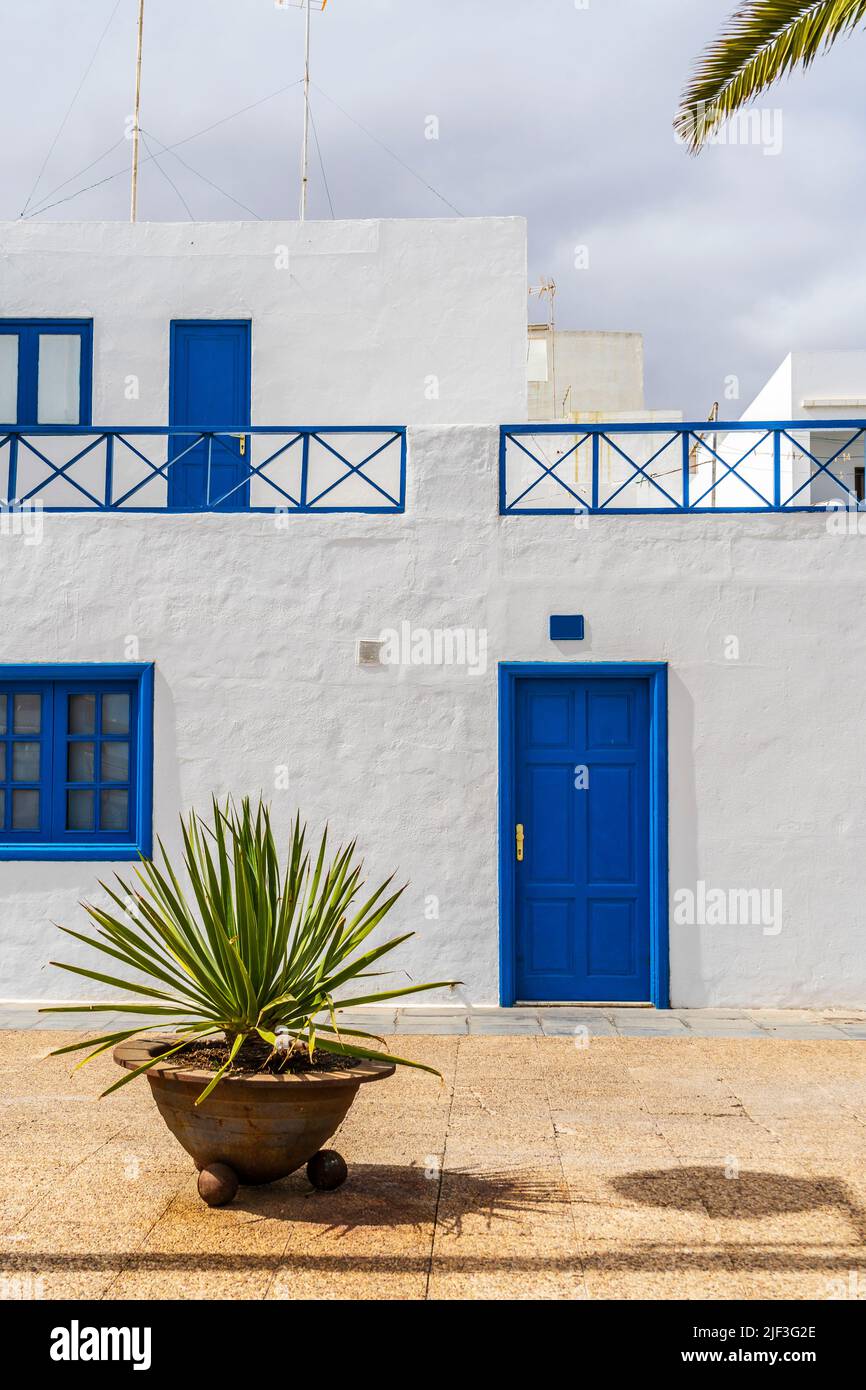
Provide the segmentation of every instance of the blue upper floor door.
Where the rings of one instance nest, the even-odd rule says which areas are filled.
[[[647,1002],[651,1000],[650,833],[650,701],[647,681],[637,679],[526,678],[517,681],[514,715],[515,917],[515,995],[526,1002]]]
[[[172,433],[169,442],[168,508],[178,510],[246,510],[249,505],[248,429],[250,424],[251,371],[251,334],[249,321],[196,320],[171,323],[169,424],[172,430],[188,428],[188,433]],[[204,430],[220,431],[211,438],[196,442],[197,433]]]

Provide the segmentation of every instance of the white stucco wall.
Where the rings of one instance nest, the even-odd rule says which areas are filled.
[[[357,834],[372,877],[396,868],[410,883],[391,925],[419,933],[403,950],[403,965],[414,979],[456,975],[466,982],[462,996],[479,1004],[497,1001],[497,661],[662,660],[670,663],[670,887],[782,889],[782,931],[766,936],[760,926],[670,927],[673,1005],[863,1005],[866,1000],[866,915],[860,875],[866,846],[864,714],[866,536],[831,536],[823,516],[599,517],[585,525],[566,517],[498,517],[495,427],[412,429],[406,516],[297,517],[281,529],[267,516],[46,516],[42,546],[3,536],[0,626],[4,661],[117,661],[134,635],[141,659],[156,661],[155,827],[174,846],[177,810],[206,804],[211,793],[269,793],[283,828],[297,804],[314,827],[329,819],[337,837]],[[84,953],[50,923],[84,924],[78,900],[112,869],[96,864],[0,863],[1,997],[81,997],[87,986],[46,966],[51,956],[80,961]],[[480,627],[489,633],[486,674],[429,667],[366,669],[356,666],[355,644],[405,620],[418,627]],[[551,612],[583,612],[588,620],[585,643],[554,645],[546,634]],[[289,767],[289,791],[274,789],[280,765]],[[731,636],[739,642],[738,660],[725,658]],[[439,920],[427,920],[430,897],[438,899]]]
[[[104,426],[167,424],[170,319],[251,318],[252,322],[252,423],[262,425],[454,423],[469,419],[521,421],[526,418],[526,225],[523,218],[168,224],[14,222],[0,224],[0,317],[94,317],[93,423]],[[128,397],[128,377],[138,378],[139,399]]]

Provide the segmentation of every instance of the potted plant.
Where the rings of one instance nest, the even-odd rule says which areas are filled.
[[[403,888],[389,895],[390,878],[360,903],[362,864],[356,860],[354,840],[327,860],[327,829],[314,859],[306,847],[306,828],[295,818],[285,867],[281,867],[267,805],[220,806],[214,798],[211,823],[193,813],[181,823],[188,890],[183,887],[160,840],[161,865],[143,860],[134,887],[118,877],[119,892],[101,883],[113,906],[84,905],[97,930],[91,935],[60,929],[127,967],[130,979],[55,961],[51,964],[133,995],[115,1002],[50,1008],[42,1012],[121,1012],[131,1016],[129,1027],[57,1049],[57,1054],[88,1050],[79,1066],[113,1047],[114,1060],[128,1073],[105,1090],[104,1096],[146,1074],[161,1115],[199,1168],[199,1195],[212,1206],[232,1200],[238,1185],[274,1182],[305,1164],[315,1186],[336,1188],[348,1172],[341,1156],[321,1148],[342,1122],[362,1084],[387,1078],[400,1065],[436,1070],[367,1045],[383,1041],[362,1030],[338,1027],[337,1011],[455,983],[446,981],[341,997],[341,990],[376,973],[369,968],[411,936],[410,932],[370,947],[366,940],[398,900]]]

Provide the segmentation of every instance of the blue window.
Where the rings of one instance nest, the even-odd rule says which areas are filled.
[[[90,425],[91,419],[93,321],[72,319],[0,319],[0,424],[23,427],[38,425]]]
[[[0,666],[0,859],[134,859],[152,854],[152,740],[153,666],[129,665]]]

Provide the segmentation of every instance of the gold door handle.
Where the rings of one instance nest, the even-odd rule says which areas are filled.
[[[516,858],[518,862],[522,862],[524,858],[524,846],[525,834],[523,824],[517,824],[515,832],[516,846]]]
[[[236,437],[239,439],[239,451],[241,457],[245,456],[246,450],[246,434],[241,434]]]

